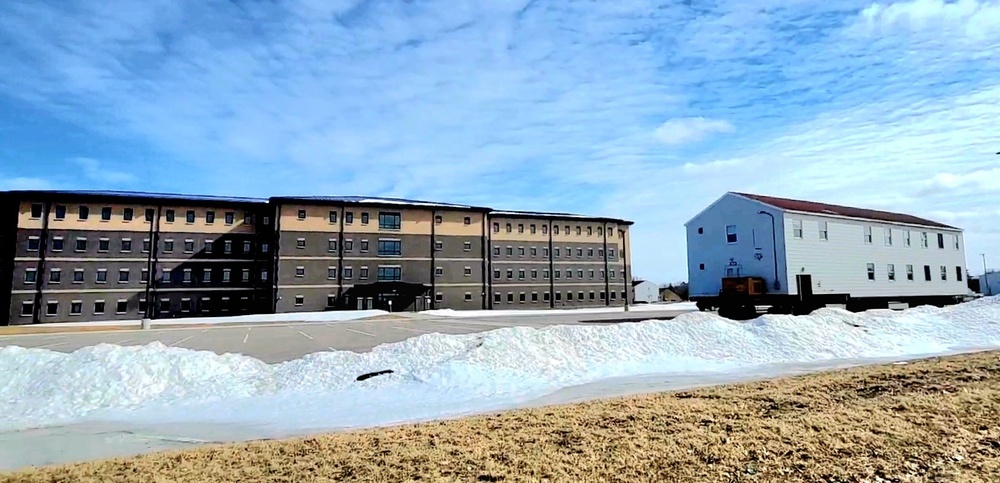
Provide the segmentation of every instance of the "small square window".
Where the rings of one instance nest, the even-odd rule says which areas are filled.
[[[306,246],[306,242],[305,238],[298,238],[296,241],[296,248],[299,249],[304,249]]]
[[[53,237],[52,244],[52,251],[59,252],[63,251],[64,247],[64,241],[63,237],[56,236],[58,237]]]
[[[123,209],[123,220],[125,221],[129,221],[133,220],[134,216],[134,209],[130,207],[128,207]]]
[[[297,218],[300,220],[305,220],[306,218],[306,210],[302,209],[299,209],[297,213]]]
[[[55,219],[57,220],[61,220],[65,219],[66,215],[66,206],[62,205],[57,205],[55,208]]]
[[[331,210],[328,215],[329,223],[337,223],[338,217],[338,215],[337,211]]]
[[[188,210],[186,213],[186,222],[189,223],[194,223],[196,220],[196,214],[194,210]]]
[[[468,241],[465,241],[463,245],[463,251],[469,252],[472,248],[472,243]]]
[[[304,266],[297,266],[295,270],[295,275],[297,278],[301,278],[305,276],[305,270]]]
[[[364,226],[365,225],[369,224],[370,219],[369,214],[368,212],[362,212],[361,215],[361,222]]]
[[[104,314],[105,312],[105,301],[101,300],[99,300],[94,302],[94,314]]]
[[[81,220],[87,220],[89,216],[89,207],[85,206],[79,206],[78,211],[78,219]]]
[[[116,306],[116,313],[119,314],[123,314],[128,312],[128,304],[127,300],[118,300]]]
[[[24,280],[24,284],[32,284],[36,283],[37,277],[37,273],[35,269],[28,269],[25,271]]]
[[[49,301],[46,305],[46,316],[54,316],[58,315],[58,302],[54,301]]]
[[[21,309],[21,313],[20,311],[21,316],[29,316],[33,315],[34,307],[32,302],[22,302]]]
[[[129,282],[129,269],[120,269],[119,272],[119,277],[118,282],[121,283],[125,283]]]
[[[194,241],[192,240],[185,240],[184,245],[184,252],[187,253],[193,253],[194,251]]]
[[[105,269],[98,269],[96,273],[95,280],[98,283],[106,283],[107,281],[107,270]]]
[[[466,216],[466,217],[463,218],[463,224],[466,225],[471,225],[471,217]]]
[[[230,225],[234,224],[235,220],[235,212],[225,212],[224,219],[225,224]]]
[[[347,224],[352,224],[353,222],[354,216],[353,212],[348,211],[350,212],[345,212],[344,218],[345,218],[344,222]]]
[[[165,218],[166,222],[171,223],[175,222],[175,210],[171,209],[167,209],[165,213]]]
[[[206,224],[214,224],[215,220],[215,212],[210,210],[206,212]]]
[[[37,237],[29,237],[26,248],[27,251],[38,251],[40,247],[40,239]]]
[[[42,217],[43,205],[38,203],[31,204],[30,213],[31,218],[37,219]]]
[[[83,283],[85,280],[85,274],[84,269],[74,269],[73,278],[73,282],[76,283]]]

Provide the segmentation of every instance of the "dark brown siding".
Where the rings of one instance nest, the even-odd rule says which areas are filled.
[[[17,218],[19,205],[16,200],[11,199],[0,196],[0,325],[15,324],[19,316],[20,304],[15,308],[12,302],[12,284],[17,276],[14,267],[14,260],[17,248]]]

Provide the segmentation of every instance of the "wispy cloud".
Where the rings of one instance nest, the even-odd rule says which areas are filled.
[[[52,183],[47,180],[39,178],[23,177],[4,177],[0,174],[0,190],[25,190],[48,189],[53,188]]]
[[[996,107],[1000,102],[1000,41],[995,1],[872,2],[864,0],[784,0],[696,2],[644,0],[575,3],[522,0],[508,2],[359,0],[252,2],[80,1],[0,3],[0,103],[16,103],[36,113],[35,125],[51,123],[80,130],[67,139],[73,154],[61,153],[42,163],[55,180],[69,157],[87,152],[80,179],[59,181],[64,186],[135,185],[138,176],[162,189],[240,194],[353,193],[433,198],[510,208],[594,212],[635,219],[635,274],[659,281],[686,277],[682,222],[727,190],[738,189],[917,212],[987,213],[968,220],[969,251],[996,250],[1000,240],[988,227],[1000,225],[988,207],[997,205],[997,192],[980,183],[955,183],[938,175],[964,176],[996,167]],[[2,145],[34,149],[22,136],[30,127],[0,129]],[[17,160],[7,178],[44,176]]]

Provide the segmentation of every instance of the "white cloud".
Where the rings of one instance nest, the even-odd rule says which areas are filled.
[[[901,32],[927,32],[936,35],[956,35],[974,40],[980,40],[1000,36],[1000,3],[993,0],[960,0],[956,2],[947,2],[943,0],[915,0],[885,4],[874,3],[862,11],[854,28],[859,33],[874,35],[889,35]]]
[[[660,125],[655,131],[655,136],[660,142],[670,145],[688,144],[698,142],[715,133],[729,133],[734,131],[734,127],[727,121],[723,120],[707,119],[703,117],[687,117],[668,120]]]
[[[82,168],[82,173],[87,180],[100,185],[117,185],[133,183],[137,180],[137,177],[131,173],[110,168],[100,161],[96,159],[84,157],[77,157],[70,160],[73,163]]]
[[[1000,191],[1000,168],[977,170],[962,174],[956,174],[945,172],[938,173],[925,183],[925,187],[921,193],[928,194],[947,193],[952,194],[964,192],[982,194],[993,191]]]
[[[4,177],[0,174],[0,190],[33,190],[52,189],[52,183],[45,179],[29,177]]]

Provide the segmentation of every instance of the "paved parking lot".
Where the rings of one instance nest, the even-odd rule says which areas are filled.
[[[420,314],[400,314],[353,322],[318,323],[314,322],[227,326],[205,326],[163,329],[0,336],[0,346],[13,345],[48,349],[63,352],[70,352],[83,347],[104,343],[126,346],[145,345],[156,340],[168,346],[225,353],[241,353],[272,363],[295,359],[314,352],[333,350],[368,351],[378,345],[395,342],[428,333],[461,334],[481,332],[504,327],[521,326],[541,327],[550,325],[615,323],[624,321],[673,318],[684,310],[647,311],[600,313],[478,317],[474,318],[431,316]]]

